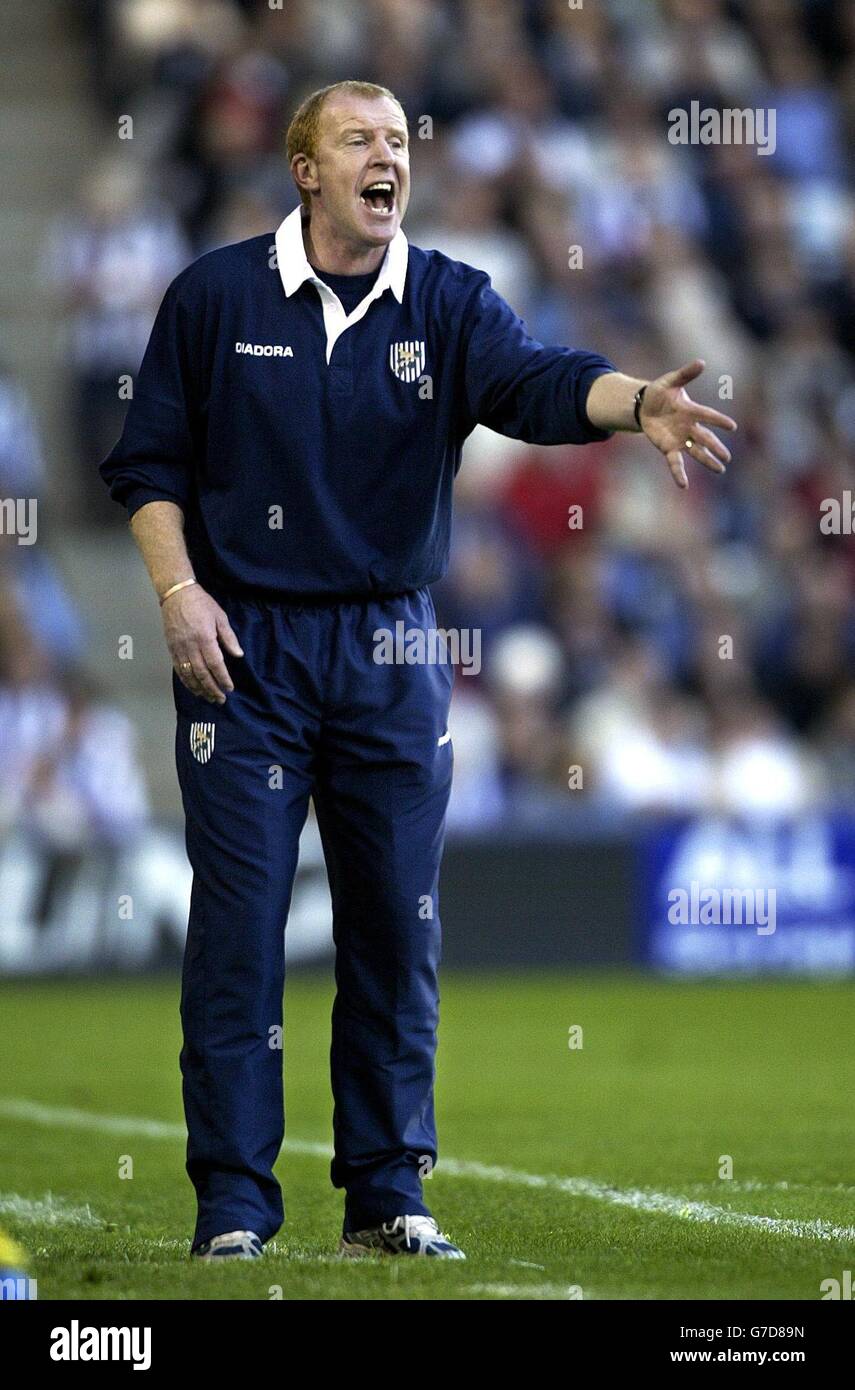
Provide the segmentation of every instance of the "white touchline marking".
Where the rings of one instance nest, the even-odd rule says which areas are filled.
[[[185,1141],[187,1136],[186,1126],[182,1123],[152,1120],[144,1118],[88,1112],[69,1108],[44,1106],[24,1099],[7,1098],[0,1100],[0,1115],[48,1127],[58,1127],[121,1135],[134,1135],[147,1138]],[[332,1152],[329,1146],[319,1143],[286,1140],[285,1148],[300,1155],[329,1158]]]
[[[186,1129],[183,1125],[140,1118],[84,1112],[76,1109],[46,1106],[23,1099],[5,1098],[0,1101],[0,1114],[12,1119],[18,1119],[43,1126],[78,1129],[111,1134],[131,1134],[158,1139],[182,1139],[186,1137]]]
[[[804,1221],[739,1212],[707,1202],[641,1189],[621,1189],[586,1178],[567,1178],[529,1174],[514,1170],[445,1158],[437,1166],[436,1172],[549,1190],[654,1214],[668,1215],[688,1221],[761,1230],[774,1234],[806,1239],[855,1241],[855,1226],[840,1226],[818,1219]]]
[[[65,1225],[91,1227],[99,1227],[104,1223],[93,1214],[89,1206],[74,1206],[48,1192],[41,1198],[27,1198],[15,1193],[0,1193],[0,1215],[8,1216],[17,1221],[53,1225]]]
[[[811,1184],[787,1180],[767,1181],[755,1179],[738,1180],[734,1179],[719,1179],[713,1182],[696,1183],[689,1185],[692,1192],[706,1192],[713,1188],[726,1192],[769,1192],[825,1194],[848,1196],[855,1195],[855,1186],[843,1184]]]
[[[583,1293],[579,1285],[540,1284],[522,1284],[479,1283],[464,1286],[464,1291],[482,1296],[501,1298],[574,1301],[583,1299]]]
[[[621,1189],[587,1178],[531,1174],[518,1170],[444,1157],[437,1166],[435,1174],[545,1190],[657,1215],[664,1215],[692,1222],[762,1231],[770,1234],[808,1240],[855,1242],[855,1227],[837,1225],[820,1219],[802,1220],[743,1213],[705,1201],[642,1189]],[[158,1139],[186,1140],[186,1129],[183,1124],[87,1112],[74,1109],[46,1106],[23,1099],[0,1099],[0,1114],[32,1123],[114,1134],[135,1135]],[[329,1159],[333,1153],[330,1145],[287,1138],[283,1147],[288,1153]]]

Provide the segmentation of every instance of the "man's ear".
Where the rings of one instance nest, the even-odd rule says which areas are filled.
[[[317,165],[315,160],[305,154],[299,153],[291,159],[290,168],[294,181],[300,191],[310,194],[318,191],[319,185]]]

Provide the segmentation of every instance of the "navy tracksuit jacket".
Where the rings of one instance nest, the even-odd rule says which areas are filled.
[[[159,309],[120,440],[99,469],[113,497],[132,513],[150,500],[180,504],[195,576],[226,610],[245,656],[226,660],[235,688],[221,707],[192,695],[173,674],[177,765],[194,879],[182,984],[183,1090],[189,1137],[187,1167],[199,1200],[194,1246],[224,1230],[251,1229],[267,1240],[282,1224],[282,1197],[273,1169],[283,1138],[282,1054],[275,1042],[282,1015],[284,933],[301,831],[312,796],[322,836],[333,900],[337,992],[332,1025],[331,1071],[335,1106],[332,1182],[345,1190],[345,1230],[361,1229],[402,1214],[425,1213],[419,1173],[436,1158],[433,1094],[440,942],[437,887],[453,754],[445,729],[453,675],[449,664],[377,664],[377,632],[436,628],[429,587],[447,567],[452,487],[464,440],[477,423],[537,443],[585,442],[608,437],[588,422],[584,402],[593,379],[614,366],[599,355],[535,343],[484,273],[395,237],[370,294],[349,314],[305,261],[299,208],[276,231],[206,254],[175,279]]]

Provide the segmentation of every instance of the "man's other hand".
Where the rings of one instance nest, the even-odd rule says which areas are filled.
[[[238,658],[244,653],[223,609],[200,585],[196,584],[172,594],[162,605],[164,632],[174,668],[179,678],[188,690],[212,703],[223,704],[234,687],[223,657],[223,651]]]

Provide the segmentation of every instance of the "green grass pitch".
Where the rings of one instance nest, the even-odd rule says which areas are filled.
[[[327,977],[295,975],[286,988],[286,1103],[289,1141],[277,1168],[285,1189],[286,1224],[262,1261],[218,1266],[190,1264],[193,1194],[185,1174],[178,1067],[177,980],[0,985],[0,1225],[26,1248],[40,1299],[270,1299],[435,1299],[820,1299],[820,1282],[855,1267],[855,1202],[853,985],[846,983],[670,983],[631,975],[471,976],[448,974],[443,979],[438,1090],[440,1162],[425,1191],[441,1226],[467,1250],[467,1263],[401,1260],[341,1261],[335,1257],[342,1197],[331,1188],[324,1150],[331,1132],[328,1057],[331,982]],[[582,1047],[568,1046],[572,1026],[582,1027]],[[718,1176],[725,1155],[732,1159],[732,1180]],[[133,1178],[119,1177],[126,1157],[133,1159]]]

